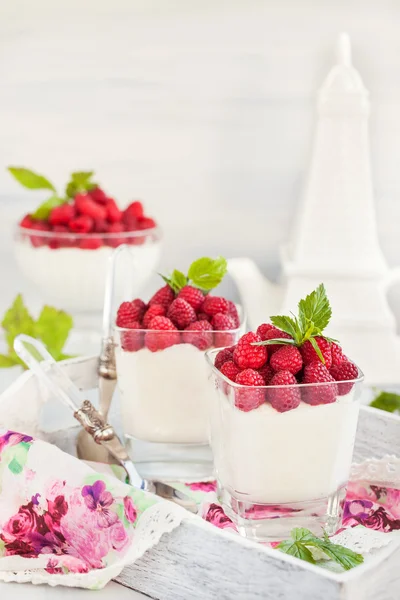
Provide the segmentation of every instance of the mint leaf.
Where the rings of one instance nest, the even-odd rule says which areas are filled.
[[[298,339],[299,333],[298,325],[294,319],[288,316],[272,316],[270,319],[273,325],[292,336],[295,341]]]
[[[83,193],[89,191],[97,186],[97,184],[91,181],[95,171],[80,171],[78,172],[73,172],[71,175],[70,181],[67,183],[65,192],[66,192],[67,197],[72,198],[79,193]]]
[[[13,356],[3,355],[5,354],[0,354],[0,368],[9,368],[18,365],[19,363]]]
[[[58,206],[65,204],[67,200],[57,197],[59,196],[54,195],[38,207],[34,213],[32,214],[32,218],[36,220],[47,220],[50,214],[52,209]]]
[[[309,340],[318,357],[323,364],[325,364],[325,360],[321,351],[315,338],[311,337]]]
[[[319,333],[323,331],[328,324],[330,320],[332,313],[329,301],[327,297],[324,285],[320,284],[316,290],[315,290],[304,299],[300,300],[298,305],[299,311],[299,323],[303,332],[312,322]]]
[[[169,283],[173,290],[177,293],[186,285],[187,285],[188,281],[187,277],[181,272],[175,269],[172,273]]]
[[[282,552],[308,562],[315,565],[315,561],[311,552],[302,542],[298,542],[293,540],[286,540],[280,543],[276,548]]]
[[[188,279],[197,287],[205,291],[209,291],[219,285],[227,271],[227,262],[225,258],[221,257],[214,259],[207,257],[203,257],[193,262],[190,267],[188,273]]]
[[[392,413],[396,411],[400,411],[400,395],[394,393],[381,391],[370,404],[369,406]]]
[[[51,190],[55,192],[55,188],[52,183],[43,176],[36,173],[28,169],[20,167],[8,167],[8,170],[19,183],[25,187],[29,189],[47,189]]]
[[[62,350],[67,340],[70,331],[73,325],[73,321],[72,317],[63,311],[49,306],[44,306],[34,326],[34,333],[33,337],[40,338],[46,346],[48,350],[56,360],[59,360]]]
[[[364,559],[362,555],[340,545],[329,542],[319,540],[318,548],[322,550],[326,555],[337,563],[341,565],[345,570],[348,570],[362,563],[363,563]]]
[[[32,336],[34,328],[34,321],[23,301],[22,295],[20,293],[15,299],[10,308],[6,311],[1,324],[5,332],[8,346],[10,350],[12,350],[15,337],[21,333],[24,333]]]

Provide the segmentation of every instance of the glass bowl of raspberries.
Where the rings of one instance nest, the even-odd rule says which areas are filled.
[[[98,186],[86,192],[78,193],[67,201],[42,213],[43,219],[30,214],[24,216],[17,227],[15,235],[15,256],[20,269],[26,278],[33,283],[44,298],[71,312],[96,312],[102,309],[105,287],[105,282],[109,259],[114,249],[122,244],[130,244],[135,258],[135,279],[136,293],[140,293],[158,264],[161,250],[161,232],[153,218],[146,216],[142,203],[134,200],[126,209],[120,209],[114,199],[110,197]],[[122,289],[123,280],[116,284]]]
[[[236,343],[243,331],[244,320],[240,308],[226,298],[212,294],[211,290],[221,281],[226,269],[226,260],[202,258],[192,264],[187,276],[175,270],[169,278],[163,277],[166,282],[146,303],[140,299],[122,303],[117,311],[115,332],[116,360],[122,424],[128,445],[142,475],[148,477],[197,478],[212,476],[212,459],[208,444],[209,413],[208,375],[204,352],[213,348]]]
[[[324,287],[320,287],[299,303],[299,317],[271,317],[271,323],[260,324],[256,332],[245,333],[234,346],[207,351],[206,356],[211,375],[210,438],[218,484],[219,498],[226,512],[243,536],[259,541],[269,542],[288,538],[293,527],[305,527],[319,535],[324,531],[331,536],[341,527],[343,504],[350,471],[356,432],[363,375],[359,368],[345,356],[338,342],[324,336],[323,331],[328,324],[331,313]]]

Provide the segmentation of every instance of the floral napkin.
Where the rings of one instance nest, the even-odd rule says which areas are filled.
[[[162,534],[175,528],[188,513],[178,506],[125,484],[113,476],[96,473],[91,467],[47,443],[16,432],[0,430],[0,580],[69,585],[97,589],[119,574],[125,565],[134,561],[159,540]]]

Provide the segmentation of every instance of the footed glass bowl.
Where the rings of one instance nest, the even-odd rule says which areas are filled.
[[[343,503],[350,471],[358,418],[360,393],[362,388],[363,375],[359,370],[359,377],[353,381],[285,386],[243,386],[230,381],[213,365],[218,350],[210,350],[206,354],[209,370],[209,383],[211,430],[211,442],[220,500],[226,512],[235,523],[242,535],[260,541],[275,541],[288,538],[293,527],[305,527],[320,535],[324,529],[329,535],[336,533],[341,524]],[[282,406],[282,401],[289,394],[295,396],[297,407],[280,413],[274,406]]]

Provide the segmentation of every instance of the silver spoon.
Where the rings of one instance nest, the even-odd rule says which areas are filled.
[[[83,427],[92,437],[97,444],[102,444],[126,471],[129,483],[135,487],[155,494],[165,499],[173,501],[193,513],[197,513],[197,505],[190,497],[170,485],[163,482],[143,479],[137,471],[124,446],[116,434],[113,427],[109,424],[101,413],[92,405],[90,401],[82,398],[80,391],[59,366],[42,343],[28,335],[21,334],[15,338],[14,343],[15,352],[56,397],[70,408],[73,412],[75,417]]]

